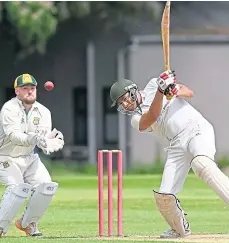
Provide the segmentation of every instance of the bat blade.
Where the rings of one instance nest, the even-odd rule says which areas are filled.
[[[164,9],[161,24],[161,31],[163,47],[164,61],[164,67],[165,71],[170,69],[170,4],[171,6],[170,1],[167,1]]]

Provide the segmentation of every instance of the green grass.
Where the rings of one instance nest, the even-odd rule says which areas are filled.
[[[22,243],[39,242],[43,243],[66,242],[100,242],[101,240],[95,238],[98,234],[98,218],[97,195],[97,176],[92,176],[73,175],[69,176],[53,176],[53,180],[59,182],[59,189],[45,215],[39,223],[39,227],[46,237],[38,239],[33,239],[25,237],[23,233],[19,231],[12,225],[7,235],[0,239],[1,243]],[[168,227],[156,209],[152,191],[153,189],[157,190],[160,184],[160,176],[156,175],[143,175],[139,176],[133,175],[125,175],[123,179],[123,231],[125,236],[154,236],[158,235]],[[191,174],[186,182],[183,191],[179,196],[183,207],[188,214],[188,219],[190,222],[193,233],[229,233],[229,224],[228,209],[222,201],[201,181]],[[116,181],[114,178],[114,206],[116,206]],[[116,226],[116,212],[115,207],[114,212],[115,221],[113,226]],[[124,238],[119,242],[130,242],[130,240]],[[143,239],[136,239],[131,242],[141,242]],[[114,239],[101,242],[112,242],[119,240]],[[156,242],[145,238],[144,242]],[[107,217],[107,209],[105,212],[105,220]],[[105,189],[105,199],[107,194]],[[159,241],[164,243],[169,241]],[[104,229],[107,230],[107,224]],[[113,232],[116,233],[116,227]],[[105,205],[107,208],[107,200]]]

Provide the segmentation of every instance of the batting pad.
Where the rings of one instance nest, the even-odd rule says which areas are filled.
[[[199,177],[210,186],[225,203],[229,204],[229,178],[217,167],[216,163],[209,158],[205,156],[196,156],[192,161],[191,166],[195,174]]]
[[[38,186],[35,191],[32,195],[28,202],[27,206],[22,218],[21,224],[23,228],[26,228],[30,223],[34,222],[38,222],[39,219],[43,216],[51,201],[53,196],[56,192],[58,187],[58,183],[54,182],[51,182],[47,183],[43,183]]]
[[[0,206],[0,227],[1,229],[2,227],[4,235],[8,230],[14,218],[26,199],[30,194],[31,192],[32,186],[26,183],[21,183],[23,184],[16,185],[12,187],[8,187],[4,193],[2,202]]]
[[[180,206],[179,202],[175,195],[171,194],[161,193],[154,191],[154,199],[155,197],[157,207],[163,217],[172,229],[176,231],[182,237],[186,236],[185,235],[185,228],[184,221],[185,223],[184,213]]]

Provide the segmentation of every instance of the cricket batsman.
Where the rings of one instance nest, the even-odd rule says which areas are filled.
[[[176,76],[173,71],[169,70],[162,73],[158,78],[154,78],[149,81],[144,90],[140,91],[135,83],[126,79],[115,82],[110,89],[110,97],[113,102],[112,106],[117,105],[117,109],[124,114],[132,114],[131,121],[133,128],[140,132],[155,133],[161,136],[167,140],[169,146],[164,149],[167,153],[167,159],[165,163],[162,179],[159,191],[154,191],[154,196],[158,210],[170,227],[170,228],[160,235],[161,238],[177,238],[187,236],[191,234],[190,226],[188,222],[185,218],[185,214],[176,195],[182,190],[182,189],[188,173],[191,168],[198,177],[208,184],[225,203],[229,204],[229,179],[217,166],[214,160],[216,150],[215,145],[215,138],[213,126],[195,109],[184,99],[190,98],[194,95],[193,91],[184,85],[176,83]]]
[[[16,78],[14,85],[16,97],[6,102],[1,109],[0,118],[0,182],[5,185],[5,190],[0,207],[0,236],[6,234],[14,218],[25,201],[28,197],[28,202],[23,214],[15,223],[17,228],[25,232],[27,236],[42,236],[38,229],[37,224],[45,212],[58,188],[58,184],[52,181],[48,172],[44,165],[41,161],[38,154],[33,153],[35,146],[39,147],[44,153],[48,155],[63,148],[64,144],[63,134],[55,129],[51,130],[52,126],[51,113],[45,106],[36,101],[37,95],[37,81],[31,74],[22,74]]]

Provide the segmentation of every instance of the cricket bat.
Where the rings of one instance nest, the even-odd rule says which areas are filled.
[[[170,69],[170,4],[171,6],[170,1],[167,1],[163,12],[161,24],[161,31],[163,48],[164,62],[164,70],[166,71]],[[171,95],[166,95],[167,100],[171,100],[173,96]],[[174,85],[175,87],[175,84]]]
[[[164,62],[164,67],[165,71],[169,70],[170,68],[170,1],[167,1],[164,9],[161,24],[161,28],[162,42],[163,46]]]

